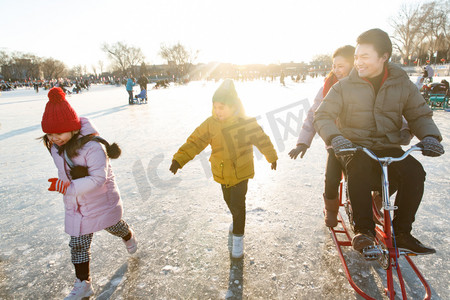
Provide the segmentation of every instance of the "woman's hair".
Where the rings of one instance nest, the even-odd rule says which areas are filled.
[[[350,62],[352,66],[354,63],[354,59],[355,47],[354,47],[350,45],[346,45],[344,46],[339,48],[335,50],[332,57],[333,59],[338,56],[342,56],[343,57],[349,62]]]

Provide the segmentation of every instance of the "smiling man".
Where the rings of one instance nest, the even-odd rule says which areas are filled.
[[[441,156],[445,151],[440,143],[441,135],[432,118],[432,112],[415,86],[410,80],[405,71],[398,67],[388,63],[393,48],[389,36],[381,29],[371,29],[361,34],[357,40],[354,68],[348,77],[340,81],[333,86],[315,113],[314,124],[317,131],[327,144],[331,145],[337,156],[342,149],[351,148],[357,145],[370,149],[379,157],[398,157],[402,155],[401,142],[402,117],[405,117],[413,134],[420,139],[423,147],[423,156]],[[425,172],[421,164],[413,156],[408,156],[404,161],[392,163],[389,167],[390,182],[397,188],[395,203],[398,208],[394,214],[393,224],[397,247],[419,254],[435,253],[434,249],[425,246],[411,235],[412,225],[423,195],[425,176]],[[354,214],[355,236],[352,241],[352,245],[355,250],[360,251],[374,243],[375,225],[372,216],[371,191],[374,184],[380,181],[380,165],[362,152],[358,151],[352,156],[339,156],[347,174],[349,196]]]

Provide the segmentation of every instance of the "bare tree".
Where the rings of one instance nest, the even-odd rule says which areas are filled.
[[[98,77],[97,72],[96,65],[91,65],[92,70],[95,77],[96,79]]]
[[[99,59],[98,64],[100,71],[100,75],[104,74],[103,73],[104,68],[104,64],[102,60],[100,60]]]
[[[436,60],[439,56],[448,58],[450,45],[449,37],[450,27],[449,23],[450,5],[450,0],[444,1],[433,1],[425,3],[419,6],[419,4],[406,4],[402,6],[397,16],[390,20],[391,25],[394,29],[394,33],[392,38],[394,42],[394,48],[399,51],[404,61],[408,61],[413,57],[430,60],[434,55]]]
[[[69,70],[69,76],[72,77],[81,77],[82,75],[83,67],[81,65],[77,65],[75,66]]]
[[[43,59],[33,54],[26,54],[18,52],[14,52],[11,57],[12,57],[12,68],[15,79],[40,78],[40,66]]]
[[[390,19],[390,25],[395,29],[392,37],[394,49],[397,49],[404,61],[408,61],[415,53],[414,52],[419,42],[419,36],[422,30],[423,23],[425,20],[425,15],[421,11],[421,7],[417,4],[403,4],[400,9],[400,10],[396,16]]]
[[[7,65],[11,62],[11,58],[9,54],[6,51],[0,50],[0,66]]]
[[[112,66],[115,71],[120,71],[124,76],[130,70],[132,66],[138,65],[143,62],[145,58],[140,48],[129,46],[122,42],[117,42],[117,43],[110,45],[106,43],[102,45],[102,50],[107,54],[112,63]]]
[[[332,59],[331,55],[327,54],[321,54],[313,57],[312,62],[311,60],[310,65],[317,66],[323,68],[331,68],[333,61],[332,63]]]
[[[177,75],[181,77],[189,73],[192,65],[197,58],[199,50],[193,51],[189,49],[183,45],[179,42],[172,46],[164,45],[166,44],[161,44],[159,54],[163,59],[167,61],[168,65],[173,67],[176,71]]]
[[[52,58],[47,58],[46,60],[45,58],[41,64],[41,70],[45,79],[52,79],[64,77],[65,74],[67,70],[65,65],[62,61],[56,60]]]
[[[39,78],[40,72],[40,65],[41,59],[34,55],[30,54],[26,54],[18,52],[8,53],[4,51],[0,51],[0,64],[2,75],[10,80],[21,80],[33,78]]]

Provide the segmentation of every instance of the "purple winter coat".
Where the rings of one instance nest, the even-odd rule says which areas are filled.
[[[82,178],[72,180],[69,173],[70,169],[63,159],[64,154],[59,155],[56,146],[51,147],[51,153],[58,171],[58,178],[66,182],[72,181],[63,198],[65,207],[65,232],[72,236],[79,236],[99,231],[116,224],[122,218],[123,210],[119,190],[115,182],[114,175],[104,148],[99,142],[91,141],[78,150],[78,156],[71,159],[75,165],[88,167],[89,176]],[[98,134],[94,127],[87,118],[80,118],[81,122],[81,135]]]

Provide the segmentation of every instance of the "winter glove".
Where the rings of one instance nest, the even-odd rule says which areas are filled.
[[[350,154],[346,151],[342,151],[342,150],[350,148],[354,148],[354,146],[351,141],[347,139],[341,135],[338,135],[331,140],[331,145],[334,151],[336,156],[344,156]]]
[[[175,160],[173,160],[171,165],[169,169],[173,174],[176,174],[178,169],[182,168],[181,167],[179,163]]]
[[[47,180],[52,183],[48,189],[50,191],[57,191],[64,195],[66,194],[66,191],[68,187],[70,184],[70,182],[65,182],[57,178],[51,178]]]
[[[427,136],[421,140],[417,145],[418,146],[422,148],[422,154],[425,156],[436,157],[441,155],[445,153],[444,149],[441,143],[434,137],[430,136]]]
[[[299,157],[303,158],[308,148],[309,148],[308,145],[304,144],[300,143],[302,144],[298,144],[296,148],[292,149],[289,153],[289,157],[290,155],[291,159],[296,159],[300,153],[302,155]]]
[[[276,170],[277,166],[277,162],[276,161],[271,164],[271,168],[272,170]]]

